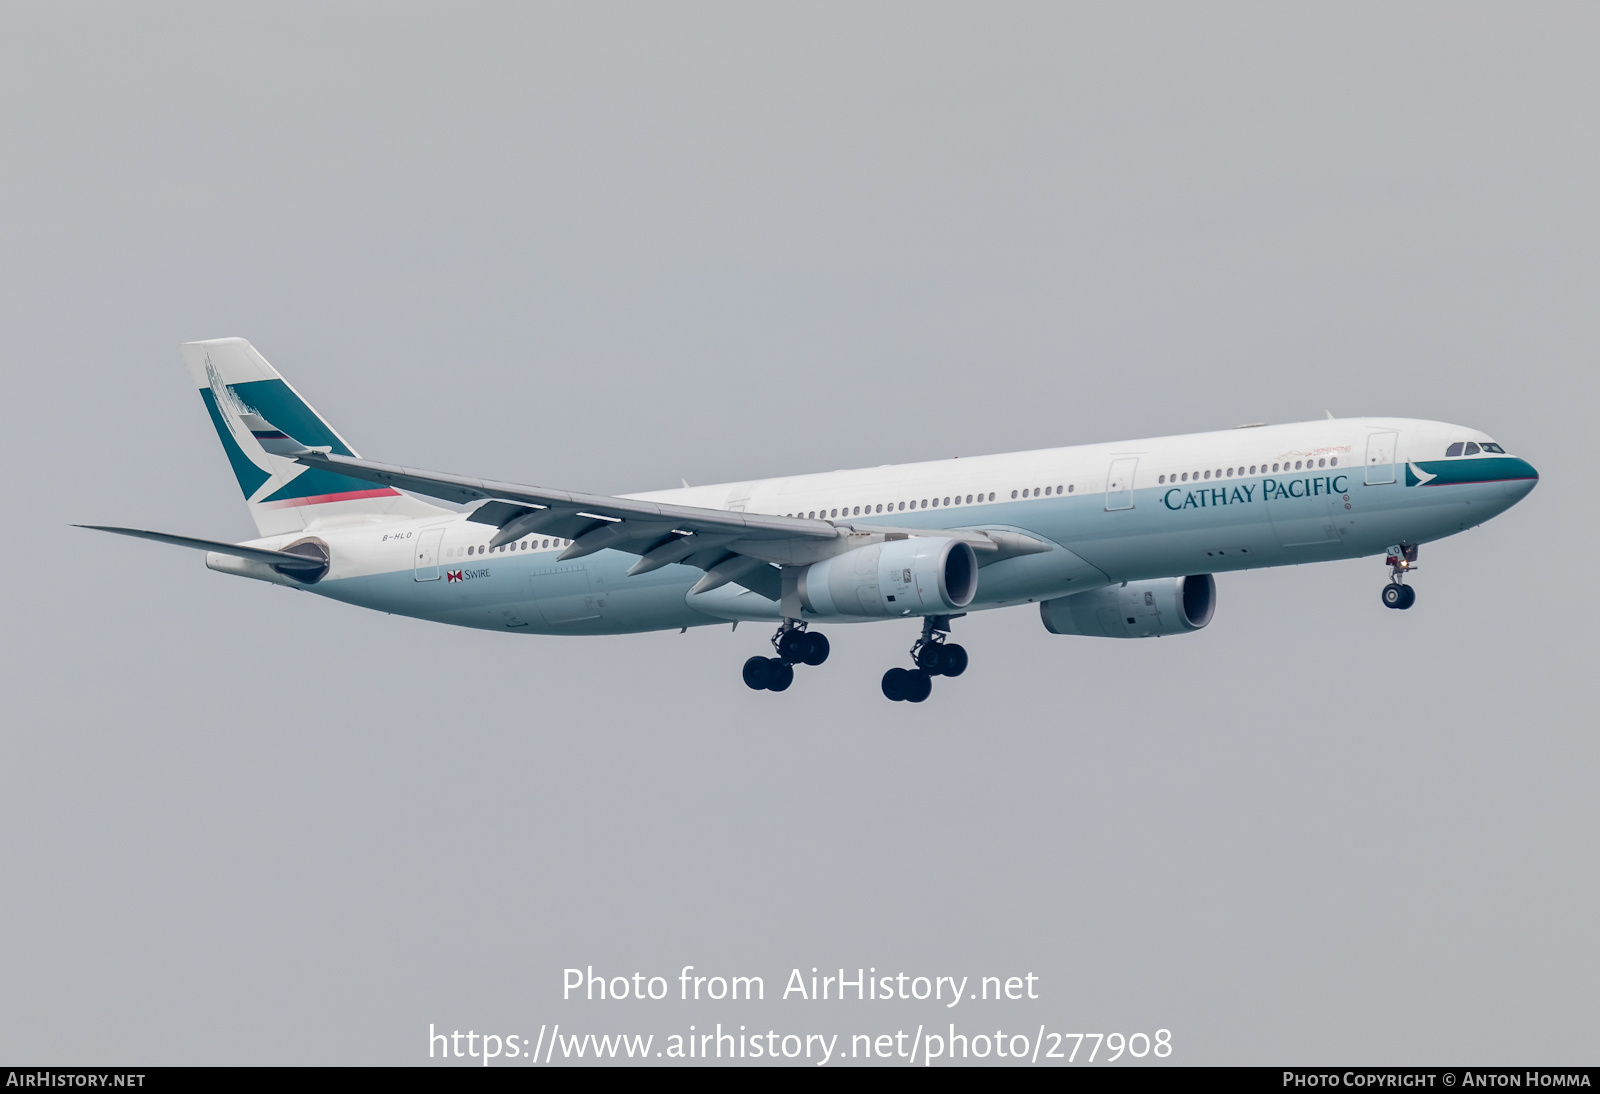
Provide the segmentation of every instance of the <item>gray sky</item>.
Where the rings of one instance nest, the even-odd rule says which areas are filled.
[[[1595,1060],[1600,746],[1592,707],[1595,516],[1574,469],[1595,435],[1600,14],[1588,5],[1050,5],[10,6],[0,9],[0,352],[5,370],[5,722],[0,754],[0,1059],[28,1063],[419,1062],[428,1025],[533,1036],[539,1024],[663,1034],[718,1021],[847,1035],[953,1020],[1025,1030],[1173,1030],[1174,1062],[1566,1063]],[[82,520],[243,539],[252,529],[176,344],[245,335],[368,457],[601,493],[1357,413],[1434,417],[1485,429],[1542,471],[1539,490],[1492,524],[1424,549],[1415,610],[1384,611],[1378,559],[1221,577],[1216,621],[1199,635],[1137,643],[1054,637],[1025,609],[961,620],[973,667],[919,707],[884,702],[876,680],[915,637],[912,624],[828,628],[835,654],[783,695],[747,692],[737,674],[765,627],[578,641],[470,633],[360,611],[206,571],[195,554],[65,528]],[[952,1015],[919,1003],[827,1010],[771,1000],[792,967],[1040,977],[1041,1000]],[[562,967],[763,974],[770,1001],[750,1008],[559,1002]]]

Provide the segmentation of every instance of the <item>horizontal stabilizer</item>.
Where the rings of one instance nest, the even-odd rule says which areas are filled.
[[[73,525],[79,527],[229,555],[260,562],[288,571],[312,572],[326,569],[328,564],[325,558],[260,548],[144,530],[107,526]]]

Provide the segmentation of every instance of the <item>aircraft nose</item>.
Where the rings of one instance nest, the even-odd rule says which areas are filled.
[[[1512,484],[1516,499],[1520,500],[1528,495],[1538,483],[1539,475],[1536,469],[1525,460],[1517,459],[1515,462],[1519,473]]]

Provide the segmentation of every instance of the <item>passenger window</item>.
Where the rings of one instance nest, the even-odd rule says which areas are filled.
[[[1479,445],[1473,442],[1466,442],[1464,455],[1470,455],[1479,454],[1480,450]]]
[[[1018,491],[1014,490],[1011,493],[1012,500],[1018,498]]]
[[[1318,464],[1319,467],[1326,467],[1326,460],[1324,457],[1323,459],[1319,459]]]
[[[1067,488],[1069,493],[1072,493],[1074,490],[1074,484],[1069,484]]]

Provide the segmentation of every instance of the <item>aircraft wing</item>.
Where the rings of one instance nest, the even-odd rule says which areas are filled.
[[[583,493],[475,478],[386,464],[308,447],[285,436],[271,447],[305,465],[456,503],[484,502],[466,519],[498,528],[489,545],[498,546],[531,535],[549,535],[573,541],[558,558],[564,562],[609,548],[641,556],[628,574],[644,573],[676,562],[707,571],[693,592],[705,592],[732,581],[777,601],[781,594],[780,566],[809,564],[845,549],[838,541],[853,536],[892,538],[941,535],[968,541],[984,562],[1051,549],[1045,543],[1017,533],[971,529],[927,529],[749,513]]]
[[[537,511],[541,520],[499,540],[505,542],[536,532],[578,540],[598,525],[632,521],[644,525],[694,525],[693,531],[732,533],[744,538],[804,538],[831,539],[837,534],[834,526],[825,521],[708,509],[699,507],[598,495],[481,479],[384,464],[358,458],[314,451],[297,457],[298,462],[433,497],[461,503],[490,499],[512,507]],[[499,517],[511,514],[509,509],[497,508],[487,515],[481,508],[468,519],[505,526]]]

